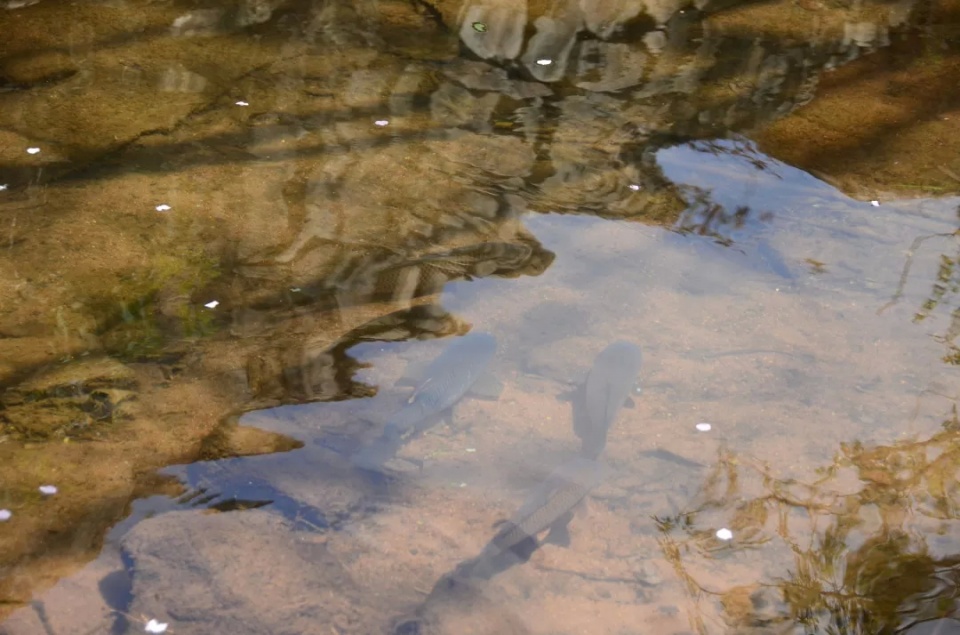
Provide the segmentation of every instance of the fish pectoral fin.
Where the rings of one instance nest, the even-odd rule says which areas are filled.
[[[508,519],[504,518],[503,518],[496,521],[491,525],[491,529],[497,529],[501,528],[504,524],[508,522]]]
[[[592,507],[589,497],[586,497],[570,511],[574,517],[582,518],[590,516],[593,512]]]
[[[551,526],[549,531],[543,542],[552,544],[564,548],[568,548],[571,543],[568,524],[573,516],[573,512],[567,512]]]
[[[453,426],[455,423],[454,411],[452,407],[445,410],[441,413],[442,420],[449,426]]]
[[[422,472],[424,465],[423,461],[415,458],[400,456],[391,456],[383,462],[380,467],[380,471],[387,471],[399,474],[405,474],[413,472]]]
[[[468,391],[471,396],[478,398],[490,400],[498,400],[503,390],[504,384],[495,376],[489,372],[484,372],[477,380]]]
[[[411,361],[406,366],[402,374],[395,383],[395,385],[402,386],[416,386],[421,382],[426,373],[426,370],[429,365],[430,361]]]
[[[372,428],[382,428],[388,423],[389,417],[386,415],[374,412],[369,412],[356,416],[355,420],[366,424]]]
[[[578,384],[568,388],[557,395],[558,401],[565,401],[574,402],[578,401],[583,394],[585,389],[584,384]]]
[[[424,465],[424,460],[407,457],[395,457],[395,460],[399,461],[403,461],[408,463],[414,466],[422,473]]]
[[[414,403],[417,399],[427,388],[429,384],[433,381],[433,377],[430,377],[425,380],[417,384],[416,387],[407,400],[407,403],[410,404]]]
[[[467,432],[469,429],[469,423],[464,424],[458,423],[455,418],[453,408],[451,407],[435,415],[426,421],[423,430],[431,430],[429,434],[441,437],[448,437],[455,434]],[[437,424],[442,422],[447,429],[444,431],[435,429]]]

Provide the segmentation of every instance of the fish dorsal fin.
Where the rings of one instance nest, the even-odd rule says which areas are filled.
[[[412,361],[407,364],[400,378],[396,381],[396,385],[407,386],[416,386],[422,382],[431,361],[427,360],[425,361]]]
[[[418,385],[414,392],[410,396],[407,401],[408,404],[413,403],[416,399],[428,386],[433,380],[433,377],[430,377]]]

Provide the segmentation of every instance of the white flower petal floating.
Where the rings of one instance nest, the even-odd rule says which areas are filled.
[[[554,62],[550,59],[546,58],[541,58],[543,59],[538,59],[536,60],[536,64],[542,66],[548,66],[552,64]]]
[[[724,541],[728,541],[732,539],[733,535],[732,531],[726,528],[722,528],[716,531],[716,536],[717,538]]]
[[[235,102],[235,105],[243,107],[249,106],[249,103],[241,100],[242,101],[239,101]]]
[[[0,184],[0,191],[3,191],[7,189],[9,185],[5,184]]]
[[[39,491],[43,494],[48,496],[56,494],[58,490],[56,486],[52,485],[43,485],[39,487]]]
[[[9,520],[12,516],[12,512],[7,509],[0,509],[0,522],[4,522]]]
[[[375,126],[383,127],[389,125],[389,121],[387,120],[381,120],[383,119],[374,121]]]
[[[698,431],[705,432],[712,430],[712,424],[704,422],[700,422],[695,426]]]
[[[168,629],[168,624],[160,622],[154,619],[150,619],[145,626],[145,631],[151,633],[163,633]]]
[[[169,205],[165,204],[159,204],[161,205],[157,205],[155,209],[160,212],[168,211],[172,208]]]
[[[637,184],[629,184],[628,188],[633,191],[639,191],[641,188],[641,186]]]
[[[872,200],[871,203],[871,205],[875,207],[879,207],[880,206],[880,202],[877,200]]]
[[[212,309],[216,308],[219,304],[218,300],[213,300],[213,301],[206,303],[204,306],[210,309]]]
[[[41,152],[41,149],[38,147],[30,147],[25,151],[29,154],[33,155],[37,154]]]

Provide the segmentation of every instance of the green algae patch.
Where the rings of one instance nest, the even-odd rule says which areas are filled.
[[[107,358],[78,361],[55,367],[32,378],[5,392],[0,417],[0,435],[23,441],[37,441],[99,438],[109,426],[125,418],[124,404],[135,397],[137,383],[133,373],[120,363]]]

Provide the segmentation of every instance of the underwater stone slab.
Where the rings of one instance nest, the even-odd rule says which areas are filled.
[[[318,625],[328,625],[330,632],[377,632],[369,618],[376,613],[367,607],[363,596],[341,564],[328,552],[323,535],[292,531],[282,518],[264,511],[253,511],[213,514],[195,511],[169,513],[140,523],[123,540],[123,548],[132,561],[133,599],[128,613],[138,618],[155,619],[181,635],[227,632],[236,634],[317,632]],[[131,622],[127,633],[142,632],[143,624]]]

